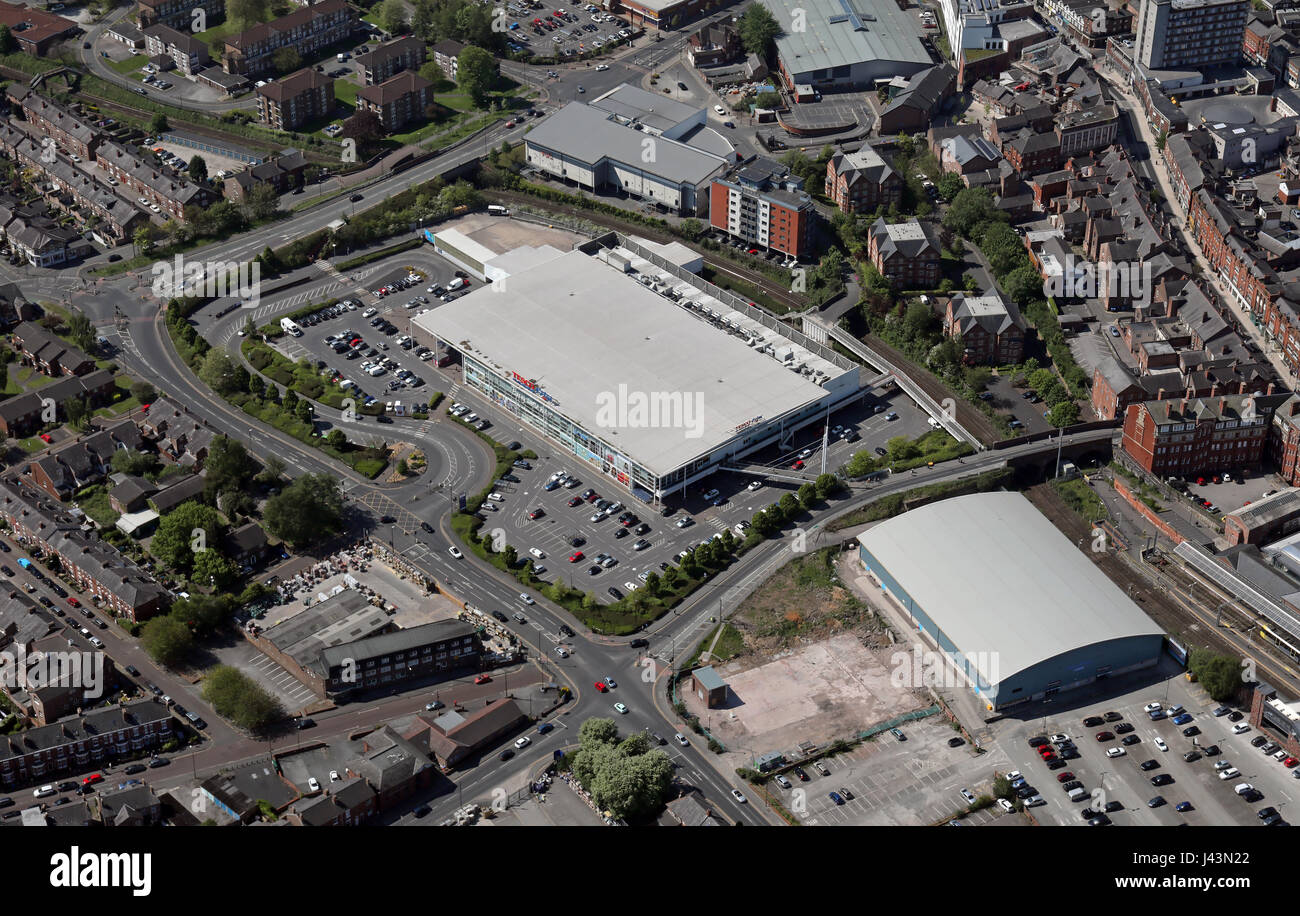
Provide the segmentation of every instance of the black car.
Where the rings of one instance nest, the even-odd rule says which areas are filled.
[[[636,527],[635,532],[639,537],[649,533],[651,529],[649,525],[645,523],[642,523]]]
[[[130,676],[136,677],[140,676],[140,671],[132,665],[128,665],[125,669]]]
[[[391,424],[394,422],[393,419],[385,414],[376,415],[376,422],[384,424]]]
[[[350,196],[349,199],[352,202],[359,202],[363,199],[363,195],[358,193]]]
[[[562,623],[559,628],[559,632],[563,635],[567,637],[573,637],[575,634],[573,630],[568,626]]]
[[[512,749],[505,749],[500,753],[499,758],[500,760],[505,761],[512,759],[515,754]]]
[[[77,787],[77,783],[72,781],[64,781],[56,784],[56,790],[60,792],[76,791]]]
[[[1260,735],[1251,740],[1251,746],[1258,748],[1268,743],[1268,737]]]
[[[662,746],[667,744],[667,740],[663,737],[657,733],[650,733],[650,737],[657,744]]]
[[[1046,762],[1046,765],[1049,770],[1054,770],[1062,768],[1067,765],[1065,760],[1060,758],[1055,758]]]
[[[1134,731],[1134,726],[1130,723],[1125,722],[1118,725],[1114,728],[1115,733],[1120,734],[1127,734]]]
[[[435,533],[433,527],[426,521],[421,521],[420,525],[421,529],[427,533],[431,534]]]
[[[496,610],[492,612],[493,617],[502,622],[508,622],[508,618],[502,611]]]
[[[302,730],[315,726],[314,720],[310,718],[302,718],[294,720],[297,729]]]
[[[507,445],[507,449],[511,451],[519,451],[522,447],[521,443],[517,441],[512,441]]]
[[[598,564],[591,566],[588,570],[588,575],[593,576],[600,574],[603,568]]]
[[[0,808],[4,808],[12,806],[14,802],[12,798],[5,796],[0,796]]]
[[[15,576],[15,572],[11,568],[6,565],[0,566],[0,570],[7,576],[11,577]]]
[[[1117,712],[1113,711],[1107,711],[1103,716],[1106,722],[1118,722],[1123,720],[1123,716]]]
[[[1229,721],[1236,722],[1240,721],[1243,717],[1243,714],[1241,712],[1234,710],[1228,714]]]
[[[1063,760],[1069,760],[1078,759],[1080,756],[1079,752],[1074,747],[1070,747],[1066,748],[1062,748],[1059,752],[1060,758]]]
[[[1036,788],[1027,784],[1016,791],[1017,797],[1023,800],[1031,797],[1036,794],[1038,794]]]
[[[395,516],[388,515],[384,515],[380,517],[379,522],[382,524],[392,524],[396,522]]]
[[[430,806],[426,804],[422,804],[413,810],[414,817],[421,818],[427,815],[431,812]]]
[[[885,448],[877,446],[874,450],[877,455],[882,457],[887,456],[888,452]]]
[[[1167,803],[1163,797],[1163,796],[1158,795],[1147,801],[1147,806],[1150,808],[1155,808],[1163,806]]]
[[[570,546],[577,547],[583,546],[586,542],[584,537],[580,536],[574,536],[569,539]]]
[[[1107,813],[1112,813],[1116,811],[1123,810],[1124,807],[1122,803],[1113,800],[1106,803],[1103,810]]]
[[[1131,746],[1141,741],[1140,737],[1134,734],[1130,734],[1125,736],[1120,743],[1126,746]]]
[[[1174,782],[1174,778],[1169,773],[1163,773],[1150,778],[1151,784],[1156,787],[1165,786]]]
[[[948,746],[953,748],[962,746],[965,742],[965,740],[957,735],[948,740]]]
[[[621,600],[624,596],[622,592],[618,588],[614,587],[611,587],[606,590],[615,600]]]
[[[792,771],[800,781],[809,781],[809,777],[801,767],[795,766]]]
[[[1149,771],[1160,767],[1160,763],[1153,759],[1149,759],[1140,764],[1140,769],[1144,771]]]
[[[1083,721],[1083,726],[1089,728],[1102,726],[1105,720],[1101,717],[1097,716],[1088,716]]]
[[[157,685],[152,682],[147,682],[146,687],[154,694],[158,696],[164,695],[162,691]]]
[[[1187,737],[1192,737],[1200,734],[1200,729],[1195,725],[1190,725],[1182,730],[1182,734]]]
[[[1047,737],[1042,735],[1034,736],[1027,739],[1028,745],[1032,748],[1036,748],[1048,744],[1049,742]]]
[[[1203,748],[1204,755],[1208,757],[1213,756],[1218,756],[1221,752],[1221,750],[1216,743],[1207,747]]]
[[[41,604],[47,608],[54,606],[52,600],[46,596],[42,595],[38,599]]]
[[[1264,797],[1263,793],[1258,790],[1253,788],[1241,796],[1246,803],[1253,803],[1263,799]]]
[[[626,537],[630,534],[626,528],[620,528],[615,531],[614,537],[617,539]]]
[[[636,638],[630,641],[629,646],[633,648],[641,648],[649,646],[649,641],[644,638]]]
[[[142,764],[133,764],[125,768],[124,773],[127,775],[134,775],[145,772],[148,767]]]
[[[1201,759],[1202,757],[1201,753],[1195,750],[1184,753],[1183,758],[1185,762],[1193,762]]]

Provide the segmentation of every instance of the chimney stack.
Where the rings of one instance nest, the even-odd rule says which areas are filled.
[[[1267,386],[1266,391],[1266,395],[1272,395],[1275,390],[1275,384],[1271,381]]]

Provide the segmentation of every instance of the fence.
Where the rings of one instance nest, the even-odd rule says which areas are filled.
[[[205,152],[233,159],[252,165],[260,164],[265,161],[265,157],[234,149],[189,135],[172,132],[168,132],[159,135],[159,141],[185,146],[200,152]]]
[[[864,740],[902,724],[931,716],[941,712],[941,707],[936,703],[927,708],[901,714],[883,722],[873,725],[858,733],[858,739]]]

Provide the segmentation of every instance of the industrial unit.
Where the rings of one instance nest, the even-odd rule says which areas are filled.
[[[666,246],[658,251],[612,235],[612,248],[595,241],[569,253],[543,247],[532,251],[502,284],[485,287],[413,319],[413,326],[461,359],[464,382],[522,421],[534,426],[587,466],[649,503],[674,493],[744,455],[781,440],[860,393],[858,366],[693,276]]]
[[[1020,493],[1000,492],[961,496],[917,508],[858,535],[860,561],[992,712],[1035,701],[1115,675],[1157,664],[1164,642],[1163,631]]]

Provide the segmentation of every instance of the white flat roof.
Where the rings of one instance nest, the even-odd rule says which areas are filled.
[[[996,671],[980,670],[981,676],[992,685],[1030,667],[1070,651],[1101,642],[1132,637],[1164,635],[1162,629],[1020,493],[996,491],[947,499],[907,512],[861,533],[857,539],[977,668],[996,652]]]
[[[414,323],[461,351],[507,374],[516,373],[550,395],[555,408],[660,477],[734,439],[739,426],[761,418],[768,421],[826,397],[827,390],[711,325],[594,257],[575,250],[510,276],[499,288],[484,287],[415,318]],[[679,394],[693,406],[698,392],[701,422],[690,427],[637,425],[632,415],[608,423],[610,397],[635,407],[634,397]]]

